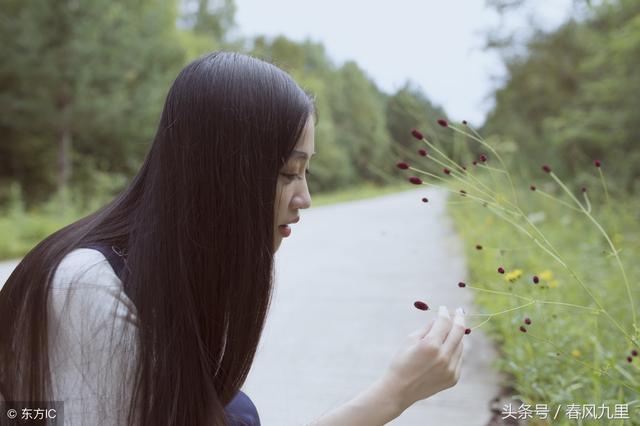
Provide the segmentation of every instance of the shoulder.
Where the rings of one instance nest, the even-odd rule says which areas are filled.
[[[54,316],[59,316],[67,308],[73,314],[92,320],[97,320],[107,316],[119,318],[129,322],[136,323],[136,311],[133,302],[128,298],[123,289],[122,283],[104,255],[96,250],[85,248],[80,248],[71,251],[62,259],[55,271],[50,289],[50,301]]]

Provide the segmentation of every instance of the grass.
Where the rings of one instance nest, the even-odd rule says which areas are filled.
[[[640,389],[640,358],[634,356],[630,364],[626,358],[635,347],[616,325],[614,321],[633,337],[639,337],[632,320],[632,307],[620,270],[607,241],[586,216],[534,191],[524,190],[517,194],[524,211],[557,251],[561,258],[583,283],[584,287],[552,256],[544,251],[530,238],[480,204],[453,194],[448,209],[465,244],[470,280],[462,291],[473,291],[477,308],[476,316],[470,315],[467,322],[473,328],[489,318],[481,327],[499,344],[501,355],[494,366],[512,378],[513,396],[534,407],[539,404],[562,408],[561,415],[552,424],[575,424],[577,420],[571,420],[563,415],[568,404],[608,404],[613,416],[615,404],[629,404],[629,420],[581,420],[583,424],[638,424],[638,393]],[[635,310],[640,300],[639,288],[640,276],[640,224],[638,217],[640,202],[631,198],[612,200],[609,207],[593,205],[593,215],[612,238],[626,272],[635,301]],[[503,275],[496,271],[501,265],[507,272]],[[541,279],[537,285],[532,282],[535,274]],[[572,202],[561,194],[557,196],[567,202]],[[524,318],[531,319],[531,325],[524,324]],[[532,420],[547,424],[534,415]],[[505,278],[511,271],[512,282]],[[526,332],[519,331],[520,326],[525,326]]]

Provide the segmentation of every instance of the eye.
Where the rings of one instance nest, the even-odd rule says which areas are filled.
[[[292,180],[299,175],[295,174],[281,173],[281,175],[285,176],[287,179],[291,181]],[[311,173],[309,169],[306,169],[305,172],[306,175],[310,177]]]

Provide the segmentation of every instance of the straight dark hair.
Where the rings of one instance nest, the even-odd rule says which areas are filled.
[[[117,377],[133,375],[135,383],[127,411],[127,425],[228,425],[224,409],[246,381],[260,339],[271,300],[274,275],[274,209],[278,174],[300,137],[307,119],[315,114],[313,99],[285,72],[274,65],[243,54],[218,51],[193,61],[179,73],[168,93],[154,140],[137,175],[116,198],[99,210],[50,235],[31,250],[17,266],[0,292],[0,392],[5,401],[50,401],[51,375],[49,362],[48,299],[53,275],[62,259],[74,249],[97,243],[126,249],[128,267],[122,280],[137,310],[139,336],[135,371],[113,371]]]

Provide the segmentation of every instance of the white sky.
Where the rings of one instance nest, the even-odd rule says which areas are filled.
[[[301,41],[307,38],[324,44],[327,53],[337,67],[350,58],[355,60],[385,93],[393,93],[409,79],[416,83],[436,105],[441,105],[453,120],[467,120],[478,127],[493,104],[490,95],[504,73],[501,61],[496,53],[482,51],[487,29],[495,27],[500,21],[497,13],[485,7],[485,0],[401,0],[387,1],[363,0],[236,0],[237,10],[236,20],[239,34],[248,37],[261,34],[268,36],[284,35],[292,40]],[[563,22],[570,14],[572,0],[532,0],[535,4],[507,22],[508,27],[523,31],[529,28],[525,16],[532,15],[544,28],[551,29]]]

